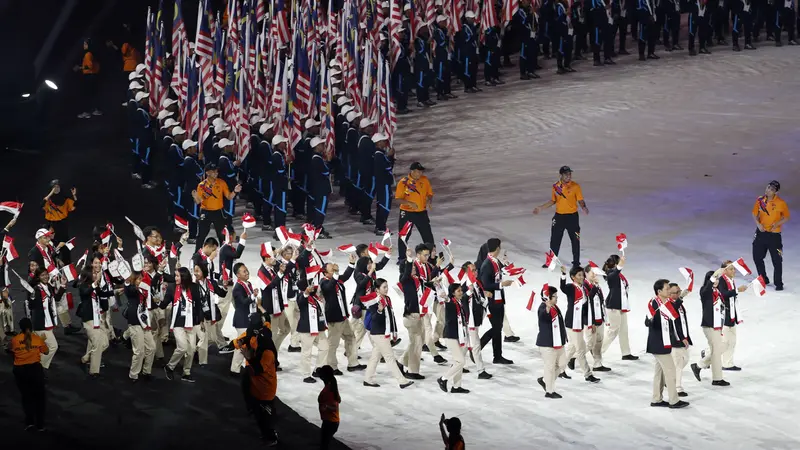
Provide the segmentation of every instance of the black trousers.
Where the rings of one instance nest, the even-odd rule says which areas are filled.
[[[392,197],[390,191],[390,185],[386,183],[378,183],[375,190],[376,200],[375,230],[386,230],[388,217],[391,209],[391,201]]]
[[[200,210],[200,214],[197,226],[196,244],[195,251],[196,252],[202,248],[204,240],[209,236],[211,224],[213,224],[218,240],[221,240],[222,230],[226,225],[226,221],[222,209],[212,211],[204,210]]]
[[[431,77],[430,74],[429,63],[425,61],[425,66],[422,70],[417,70],[415,75],[417,102],[425,102],[430,100],[429,87]]]
[[[308,218],[313,224],[316,229],[322,229],[324,221],[326,216],[329,196],[327,193],[323,194],[318,194],[313,195],[314,208],[313,215]],[[310,202],[312,197],[309,197]]]
[[[293,211],[293,216],[295,217],[306,214],[306,202],[307,194],[302,185],[304,175],[300,174],[296,174],[297,179],[292,181],[291,200]]]
[[[529,38],[523,38],[521,44],[520,48],[519,71],[521,77],[534,72],[536,68],[538,52],[538,45],[535,39]]]
[[[774,36],[776,43],[781,43],[781,28],[787,30],[789,42],[795,40],[795,24],[796,18],[794,9],[786,8],[782,7],[777,8],[779,12],[776,13],[776,16],[774,32]]]
[[[440,96],[452,93],[451,92],[451,69],[450,62],[445,58],[437,58],[434,62],[435,75],[436,75],[435,84],[436,94]]]
[[[262,217],[262,221],[263,225],[270,225],[272,222],[272,207],[271,198],[272,190],[271,183],[268,178],[262,176],[257,179],[256,184],[257,182],[256,192],[260,194],[260,197],[254,197],[254,205]]]
[[[265,401],[254,399],[252,403],[253,405],[253,415],[255,419],[263,440],[276,439],[277,437],[276,433],[273,427],[274,419],[274,401]]]
[[[402,110],[407,109],[408,99],[407,78],[410,74],[405,73],[397,69],[392,75],[392,82],[398,110]]]
[[[688,45],[689,52],[695,51],[695,43],[696,37],[699,41],[699,45],[700,49],[705,49],[708,40],[709,30],[708,17],[700,17],[694,13],[690,13],[688,17],[689,38]]]
[[[26,426],[33,425],[39,428],[44,427],[44,422],[46,399],[44,375],[44,370],[40,363],[19,366],[14,366],[13,372],[17,386],[21,394]]]
[[[272,195],[272,202],[274,214],[274,218],[273,225],[276,229],[286,224],[287,206],[287,191],[273,184]]]
[[[681,18],[681,15],[679,11],[670,10],[665,12],[665,21],[663,31],[663,42],[666,48],[678,45],[679,41],[679,34]]]
[[[330,448],[330,444],[335,434],[338,430],[339,426],[339,422],[322,421],[321,429],[320,448],[322,450],[326,450]]]
[[[628,33],[628,16],[626,15],[625,17],[619,16],[614,26],[618,27],[619,35],[619,53],[626,51],[626,44]],[[613,46],[613,40],[612,42],[612,48]]]
[[[402,230],[402,229],[407,222],[411,222],[414,226],[415,230],[420,233],[423,243],[434,243],[434,240],[427,211],[416,212],[412,212],[401,210],[399,216],[398,231]],[[406,244],[400,239],[398,239],[398,260],[403,262],[406,258]]]
[[[560,248],[563,236],[565,230],[567,232],[572,245],[573,265],[580,265],[580,229],[578,212],[570,214],[555,214],[552,220],[550,246],[550,248],[557,257],[560,253]]]
[[[491,49],[486,52],[486,56],[484,62],[484,75],[485,81],[490,81],[499,78],[499,70],[501,62],[501,56],[500,52],[496,49]]]
[[[649,55],[654,54],[658,32],[658,28],[655,22],[649,13],[641,11],[640,12],[638,47],[640,57],[645,55],[645,49],[648,56]]]
[[[54,246],[61,242],[67,242],[70,238],[68,228],[68,218],[58,221],[49,221],[48,225],[54,229]],[[58,253],[57,257],[66,265],[71,264],[71,255],[70,250],[63,246]]]
[[[372,176],[368,175],[362,175],[362,183],[363,189],[359,192],[360,196],[359,203],[359,210],[361,214],[360,221],[366,221],[372,219],[371,210],[374,197],[374,181]]]
[[[774,275],[773,280],[776,287],[783,287],[782,276],[782,238],[781,233],[763,232],[756,229],[752,246],[753,257],[757,270],[758,275],[762,276],[766,282],[769,282],[769,277],[767,276],[764,262],[767,252],[769,252],[774,269]]]
[[[502,334],[505,312],[504,303],[494,303],[494,299],[490,299],[489,309],[491,328],[484,333],[480,340],[481,342],[481,348],[486,348],[486,346],[491,340],[493,351],[493,359],[502,358],[502,346],[503,338]]]
[[[744,37],[745,45],[752,45],[752,14],[749,12],[742,11],[734,15],[734,18],[732,32],[732,39],[734,47],[739,45],[739,38],[740,34],[744,33]]]
[[[571,67],[573,44],[573,36],[568,34],[569,33],[565,32],[557,38],[558,44],[558,51],[556,52],[557,60],[557,66],[561,69]]]

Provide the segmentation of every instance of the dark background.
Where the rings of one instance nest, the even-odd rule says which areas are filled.
[[[6,62],[0,76],[0,201],[20,201],[26,204],[12,233],[21,258],[11,264],[22,275],[26,270],[26,254],[34,243],[33,233],[44,222],[41,204],[50,180],[60,178],[63,188],[77,187],[79,200],[76,211],[70,216],[70,235],[76,237],[75,260],[91,243],[91,227],[113,222],[119,235],[131,246],[135,237],[124,219],[126,215],[141,226],[160,225],[167,240],[173,239],[167,223],[166,196],[162,189],[142,190],[139,181],[130,179],[128,141],[123,103],[128,76],[121,71],[121,56],[104,45],[109,38],[120,46],[121,24],[128,21],[134,25],[135,45],[142,53],[147,6],[157,7],[157,1],[39,0],[32,2],[0,0],[0,47]],[[191,446],[260,446],[255,421],[245,413],[237,379],[228,376],[230,357],[217,356],[212,349],[207,368],[193,367],[194,385],[165,379],[161,367],[154,367],[154,382],[131,385],[127,378],[131,352],[123,346],[105,351],[102,381],[89,381],[80,359],[86,348],[85,334],[65,336],[60,329],[56,333],[59,347],[50,371],[48,389],[47,434],[24,433],[21,405],[11,372],[12,359],[0,353],[0,416],[3,444],[13,449],[18,444],[40,448],[107,448],[134,449],[187,448]],[[82,40],[87,37],[93,38],[97,59],[103,64],[96,102],[105,115],[84,121],[75,117],[80,111],[79,75],[71,70],[82,58]],[[319,429],[284,405],[279,406],[277,427],[282,448],[293,449],[317,448]],[[191,38],[196,23],[197,1],[184,1],[184,17]],[[15,321],[23,316],[24,295],[12,274]],[[56,91],[41,87],[45,79],[53,80],[60,88]],[[171,24],[172,2],[165,1],[167,22]],[[5,225],[12,216],[0,212],[0,226]],[[21,98],[23,91],[33,94],[26,101]],[[52,41],[50,52],[42,50]]]

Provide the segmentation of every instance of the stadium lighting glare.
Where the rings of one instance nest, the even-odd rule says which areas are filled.
[[[51,89],[54,90],[58,90],[58,86],[52,81],[48,79],[49,80],[45,80],[45,84]]]
[[[28,98],[32,95],[29,93],[24,93],[20,96],[23,98]]]

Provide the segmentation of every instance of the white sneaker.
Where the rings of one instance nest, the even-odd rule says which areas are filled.
[[[139,179],[141,179],[141,175],[137,173],[134,173],[131,175],[133,179],[141,180]]]
[[[99,110],[95,109],[92,113],[92,115],[97,116],[101,116],[104,114]]]
[[[90,115],[88,113],[85,112],[78,114],[77,118],[86,119],[90,117]]]

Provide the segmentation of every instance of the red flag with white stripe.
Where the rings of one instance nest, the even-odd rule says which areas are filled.
[[[70,282],[76,280],[78,276],[78,272],[74,264],[69,265],[62,268],[62,271],[68,282]]]
[[[7,234],[4,238],[2,246],[3,246],[6,261],[11,262],[19,257],[18,253],[14,245],[14,241],[12,237]]]
[[[692,270],[690,268],[686,267],[680,267],[678,270],[685,279],[688,284],[687,291],[691,292],[693,289],[694,278],[694,274]]]
[[[8,202],[0,202],[0,211],[10,212],[15,218],[19,215],[23,206],[23,203],[6,201]]]
[[[732,262],[732,264],[736,269],[742,276],[748,275],[752,273],[750,269],[746,264],[743,259],[744,258],[738,258],[737,260]]]

